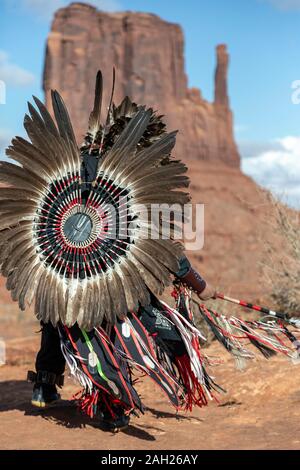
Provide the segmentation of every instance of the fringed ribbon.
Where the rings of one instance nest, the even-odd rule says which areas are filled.
[[[175,358],[175,360],[179,375],[181,379],[184,386],[185,393],[183,398],[185,404],[184,409],[187,411],[192,411],[193,406],[197,406],[201,407],[206,406],[208,402],[204,389],[195,375],[191,368],[191,364],[189,356],[186,354]]]
[[[92,418],[96,415],[97,411],[97,407],[99,398],[99,389],[92,388],[94,389],[90,392],[85,389],[84,389],[73,396],[73,400],[77,403],[78,409],[86,414],[91,418]]]
[[[187,306],[192,302],[198,306],[199,312],[210,328],[216,338],[235,358],[238,368],[243,368],[245,359],[252,359],[255,357],[254,353],[243,346],[242,342],[247,340],[262,353],[267,359],[277,353],[280,353],[290,357],[295,363],[295,358],[299,356],[300,347],[300,343],[295,337],[283,324],[280,320],[262,321],[246,321],[233,316],[228,317],[213,310],[208,308],[203,304],[199,303],[193,299],[189,290],[185,288],[177,287],[172,296],[178,300],[180,294],[184,294]],[[288,346],[291,342],[292,346]]]
[[[186,393],[184,398],[186,410],[191,410],[193,405],[199,406],[203,406],[207,404],[209,400],[216,399],[213,390],[224,392],[222,388],[214,382],[213,378],[209,376],[204,366],[206,358],[201,351],[199,339],[205,339],[201,332],[191,323],[192,319],[192,312],[189,310],[190,321],[188,320],[176,310],[171,308],[166,303],[161,302],[165,309],[165,313],[172,321],[176,325],[177,329],[181,336],[185,346],[187,354],[176,358],[176,364],[181,380],[184,385]]]

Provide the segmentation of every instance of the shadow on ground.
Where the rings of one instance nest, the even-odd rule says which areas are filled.
[[[97,418],[91,419],[83,414],[78,410],[74,401],[70,400],[61,400],[57,403],[49,408],[40,410],[33,407],[30,402],[32,389],[32,385],[22,380],[13,380],[9,381],[4,381],[0,383],[0,412],[17,411],[23,412],[25,416],[33,416],[40,417],[59,426],[62,426],[68,429],[83,429],[88,426],[111,433]],[[140,425],[141,426],[131,425],[122,432],[133,437],[147,441],[155,441],[156,439],[151,433],[151,431],[160,431],[159,427]],[[155,418],[175,419],[179,421],[191,419],[187,416],[180,416],[175,413],[159,411],[154,408],[146,408],[145,412],[150,414]]]

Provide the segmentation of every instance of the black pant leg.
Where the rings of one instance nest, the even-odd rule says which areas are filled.
[[[63,374],[65,367],[65,360],[63,355],[61,351],[59,334],[57,328],[54,328],[51,323],[45,323],[41,323],[42,328],[41,345],[40,351],[38,353],[36,359],[36,371],[42,370],[54,373],[58,375]]]

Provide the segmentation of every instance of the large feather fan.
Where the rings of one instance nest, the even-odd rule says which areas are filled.
[[[7,279],[7,287],[22,310],[35,300],[35,312],[38,319],[57,325],[58,320],[70,327],[76,322],[87,330],[106,321],[111,324],[131,311],[136,311],[140,305],[148,305],[150,293],[160,294],[171,281],[171,273],[177,271],[182,245],[161,236],[164,215],[154,222],[151,218],[150,208],[152,204],[183,204],[189,201],[189,195],[180,189],[189,184],[184,164],[169,157],[175,142],[175,132],[167,133],[160,116],[133,103],[126,97],[118,108],[111,104],[105,126],[101,125],[102,77],[98,71],[94,107],[89,118],[89,128],[81,148],[77,146],[71,122],[63,100],[56,91],[51,92],[55,123],[46,107],[35,97],[36,109],[29,103],[29,115],[25,116],[24,125],[31,142],[19,137],[14,139],[5,153],[17,163],[0,162],[0,182],[5,184],[0,188],[0,258],[1,272]],[[94,178],[85,178],[83,169],[89,161],[94,163]]]

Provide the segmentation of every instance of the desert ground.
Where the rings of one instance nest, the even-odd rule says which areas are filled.
[[[166,399],[153,385],[150,379],[144,378],[138,387],[146,408],[145,414],[138,418],[134,416],[127,430],[115,434],[101,430],[96,420],[92,420],[82,415],[70,399],[80,389],[66,373],[66,382],[62,392],[62,402],[44,411],[35,410],[30,404],[31,386],[25,379],[27,370],[34,366],[34,359],[39,343],[38,323],[17,317],[15,323],[10,321],[6,326],[7,363],[0,368],[0,406],[1,426],[0,449],[134,449],[276,449],[300,449],[300,443],[300,382],[299,365],[294,365],[285,358],[277,357],[268,361],[260,357],[255,360],[242,372],[238,371],[227,352],[214,342],[205,350],[210,357],[221,356],[224,362],[214,368],[213,373],[218,383],[227,389],[227,393],[220,396],[220,403],[210,403],[207,407],[195,410],[191,413],[176,413]]]

